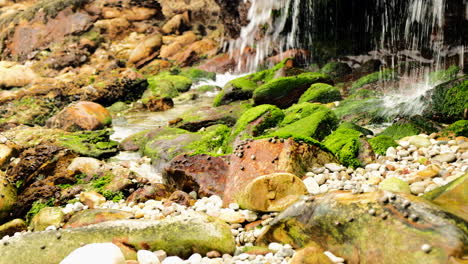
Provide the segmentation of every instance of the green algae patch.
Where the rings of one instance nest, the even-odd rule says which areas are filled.
[[[442,131],[444,134],[451,133],[452,133],[456,136],[461,136],[468,137],[468,120],[459,120],[452,124]]]
[[[421,129],[416,126],[416,125],[410,123],[407,123],[403,124],[394,124],[391,126],[387,128],[379,134],[377,135],[380,136],[387,136],[395,140],[398,140],[402,138],[410,136],[417,135],[421,133]]]
[[[189,144],[188,147],[191,151],[191,155],[210,153],[214,155],[218,155],[224,153],[226,145],[230,135],[231,130],[228,126],[220,124],[221,125],[215,125],[208,128],[205,131],[199,132],[202,136],[200,140],[195,141]]]
[[[103,129],[105,130],[91,131],[82,131],[64,135],[60,136],[57,141],[58,145],[65,147],[78,153],[84,156],[95,157],[95,158],[112,156],[118,152],[118,142],[110,140],[109,138],[112,132],[110,129]]]
[[[361,163],[358,158],[360,147],[361,147],[360,138],[362,134],[358,131],[350,129],[343,128],[339,128],[327,137],[325,139],[323,142],[324,146],[330,150],[338,159],[344,166],[352,167],[355,168],[361,166]]]
[[[194,83],[199,82],[205,80],[216,80],[216,73],[210,72],[205,71],[197,68],[183,68],[178,75],[186,77],[192,80]]]
[[[373,135],[374,133],[370,130],[360,126],[354,123],[350,122],[344,122],[340,124],[340,128],[344,128],[351,129],[361,132],[362,134],[367,136],[368,135]]]
[[[281,108],[286,108],[297,102],[300,96],[314,83],[326,83],[331,82],[329,76],[319,73],[310,72],[308,73],[303,73],[296,76],[278,78],[266,83],[254,90],[253,97],[254,101],[257,105],[269,103],[279,106]]]
[[[384,180],[379,184],[379,188],[382,190],[393,192],[397,192],[411,194],[411,192],[410,187],[408,183],[396,177],[392,177]]]
[[[385,155],[388,148],[393,147],[397,147],[398,145],[396,141],[391,137],[383,135],[382,135],[375,137],[368,140],[368,141],[372,148],[374,152],[380,155]]]
[[[127,251],[130,247],[132,252],[143,249],[152,251],[163,250],[168,254],[187,258],[194,253],[198,253],[202,255],[214,250],[224,254],[234,254],[235,244],[229,225],[218,219],[201,213],[189,213],[191,214],[171,217],[159,221],[149,220],[123,220],[111,221],[88,226],[70,229],[62,229],[58,231],[48,231],[28,233],[22,236],[9,239],[8,245],[0,247],[0,263],[19,264],[30,263],[53,264],[58,263],[75,249],[80,247],[84,244],[113,242]]]
[[[450,81],[456,78],[461,69],[457,65],[453,65],[448,68],[443,70],[434,71],[429,74],[429,81],[432,85],[433,84]]]
[[[193,81],[189,78],[184,76],[176,75],[172,75],[168,73],[162,73],[152,77],[147,78],[148,85],[148,89],[144,92],[142,99],[144,103],[151,97],[172,98],[176,97],[182,92],[187,92],[191,88]]]
[[[8,123],[29,125],[32,126],[37,125],[44,126],[47,120],[51,117],[58,111],[60,102],[55,102],[46,98],[42,98],[29,96],[25,96],[20,99],[11,101],[0,105],[0,125]]]
[[[299,102],[299,103],[308,102],[316,102],[325,104],[328,103],[332,102],[339,101],[342,99],[340,91],[336,88],[331,85],[322,83],[318,83],[310,86],[310,88],[300,97]]]
[[[386,120],[384,113],[384,108],[381,106],[383,103],[381,99],[377,97],[378,93],[366,89],[362,89],[357,91],[344,100],[340,102],[339,106],[334,110],[335,114],[341,119],[351,122],[360,124],[373,123],[378,123],[382,122]]]
[[[353,83],[351,87],[351,91],[356,91],[356,90],[361,88],[366,85],[384,81],[388,81],[397,79],[395,71],[390,69],[386,69],[381,71],[372,73],[362,77]]]
[[[330,111],[328,108],[322,105],[318,104],[305,102],[305,103],[294,104],[294,105],[288,108],[283,111],[285,115],[285,116],[283,120],[280,124],[281,127],[288,125],[300,120],[313,114],[314,113],[322,111]]]

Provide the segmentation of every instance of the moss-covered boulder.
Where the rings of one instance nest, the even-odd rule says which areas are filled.
[[[214,100],[213,105],[218,106],[236,101],[242,100],[246,100],[251,98],[255,89],[256,89],[261,85],[274,79],[285,75],[284,71],[290,67],[290,59],[285,59],[270,69],[264,70],[251,74],[234,79],[227,83],[223,89]]]
[[[56,228],[60,227],[63,222],[64,222],[64,218],[65,214],[62,212],[62,208],[58,207],[43,207],[39,212],[39,213],[34,216],[31,220],[29,227],[30,230],[35,231],[44,231],[47,227],[51,226],[55,226]]]
[[[197,68],[185,68],[180,71],[179,75],[186,77],[192,80],[194,83],[199,82],[205,80],[216,80],[216,73],[210,72],[205,71]]]
[[[351,129],[361,132],[362,134],[367,136],[370,135],[374,135],[373,131],[370,130],[360,126],[354,123],[350,122],[344,122],[340,124],[340,128],[344,128]]]
[[[63,134],[57,138],[57,144],[61,146],[71,150],[84,156],[95,157],[95,158],[104,157],[110,157],[118,152],[118,142],[113,141],[109,138],[112,132],[110,129],[103,129],[105,130],[91,131],[84,131],[76,132],[68,134]]]
[[[184,76],[178,75],[172,75],[169,73],[165,72],[147,79],[148,84],[148,88],[144,93],[142,97],[143,103],[147,102],[150,98],[173,98],[178,96],[182,92],[187,92],[191,88],[193,81],[189,78]]]
[[[63,228],[76,228],[86,226],[103,222],[127,219],[134,217],[134,214],[126,211],[111,209],[86,209],[88,210],[83,210],[76,213],[72,215]]]
[[[405,137],[416,135],[420,133],[421,133],[421,129],[416,126],[416,125],[410,123],[407,123],[403,124],[394,124],[387,128],[385,130],[378,134],[378,136],[385,136],[394,139],[394,140],[398,140]]]
[[[2,225],[0,225],[0,237],[8,236],[12,236],[17,232],[21,232],[27,230],[27,226],[26,222],[22,219],[14,219]]]
[[[393,192],[399,192],[408,194],[412,194],[411,193],[410,187],[408,183],[396,177],[392,177],[384,180],[379,184],[379,188],[382,190]]]
[[[0,223],[4,223],[6,219],[10,216],[10,213],[14,207],[17,200],[17,195],[16,188],[4,177],[2,172],[0,172]]]
[[[360,150],[362,145],[361,138],[362,134],[358,131],[350,129],[343,128],[339,128],[331,134],[325,138],[323,142],[324,146],[330,150],[338,159],[343,165],[351,167],[358,167],[363,165],[359,158]]]
[[[260,86],[254,91],[253,96],[254,101],[256,105],[265,104],[272,104],[282,108],[286,108],[297,102],[302,94],[313,84],[318,83],[332,83],[329,77],[323,74],[310,72],[297,75],[297,76],[277,78]]]
[[[320,72],[329,76],[333,79],[336,80],[340,80],[344,79],[344,77],[352,72],[352,69],[348,64],[340,62],[330,62],[326,64],[320,69]]]
[[[468,137],[468,120],[460,120],[453,123],[443,130],[443,134],[452,134],[456,136],[461,136]]]
[[[279,129],[269,134],[269,136],[276,136],[282,138],[294,137],[311,138],[320,141],[332,132],[338,125],[338,120],[335,114],[326,107],[309,103],[303,103],[301,104],[294,105],[284,111],[286,116],[281,124]]]
[[[332,102],[339,101],[342,99],[340,91],[336,88],[328,84],[318,83],[312,85],[300,98],[298,102],[300,103],[307,102],[314,102],[326,104]]]
[[[382,107],[383,101],[378,97],[379,93],[366,89],[362,89],[352,94],[347,98],[340,102],[339,106],[334,110],[335,113],[340,119],[362,125],[372,123],[379,123],[386,120],[384,113],[384,108]]]
[[[121,220],[102,223],[74,229],[64,229],[57,231],[48,231],[28,233],[22,236],[9,239],[7,244],[0,247],[1,258],[0,263],[18,264],[31,263],[54,264],[58,263],[75,249],[80,247],[84,244],[111,242],[121,247],[122,251],[127,253],[127,257],[134,256],[137,250],[148,250],[152,251],[163,250],[169,255],[179,256],[185,258],[196,252],[203,255],[210,251],[216,250],[222,254],[233,254],[236,245],[229,226],[219,219],[199,213],[191,213],[164,219],[160,221],[140,220]],[[27,250],[28,254],[24,254]]]
[[[368,140],[368,141],[372,148],[375,153],[381,155],[385,155],[388,148],[393,147],[397,147],[398,145],[395,140],[391,137],[383,135],[382,135],[375,137]]]
[[[351,91],[355,91],[367,85],[387,81],[394,80],[397,78],[396,73],[394,70],[388,69],[372,73],[362,77],[353,83],[351,87]]]
[[[442,207],[447,211],[452,213],[462,218],[466,221],[468,221],[468,174],[466,174],[445,185],[431,191],[423,195],[423,198],[427,199],[438,205]]]
[[[347,192],[335,192],[298,202],[287,209],[276,218],[266,232],[259,238],[259,242],[267,243],[274,242],[287,243],[298,249],[307,246],[320,246],[345,259],[347,263],[355,264],[360,263],[380,263],[384,264],[399,263],[406,263],[410,264],[423,263],[431,264],[461,262],[465,252],[464,248],[468,241],[467,228],[467,223],[459,218],[447,213],[437,206],[421,198],[401,193],[396,194],[381,191],[359,195],[355,195]]]
[[[468,77],[466,76],[438,85],[432,90],[428,92],[427,96],[432,101],[425,110],[425,116],[431,119],[443,122],[454,122],[462,119],[466,119],[468,106]]]

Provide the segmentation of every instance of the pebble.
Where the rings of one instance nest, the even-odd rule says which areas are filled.
[[[335,256],[334,254],[328,251],[325,251],[324,253],[332,262],[337,263],[344,263],[345,259]]]
[[[137,253],[137,259],[139,263],[140,264],[160,264],[160,260],[159,259],[153,252],[146,250],[139,250]]]
[[[320,193],[320,187],[318,183],[316,182],[314,178],[310,177],[308,177],[303,181],[306,187],[308,192],[315,195]]]
[[[455,154],[453,153],[442,153],[444,154],[440,154],[432,158],[434,159],[431,160],[442,163],[446,162],[449,163],[454,162],[457,158]]]
[[[166,258],[162,261],[162,264],[180,264],[184,263],[184,259],[183,261],[180,257],[176,256],[170,256]]]
[[[119,247],[111,243],[92,243],[76,249],[60,262],[60,264],[81,264],[85,263],[90,264],[125,264],[125,258]]]
[[[327,169],[333,172],[338,172],[344,169],[344,167],[338,164],[334,163],[329,163],[324,165],[326,169]]]
[[[427,244],[423,244],[421,247],[421,250],[426,253],[429,253],[432,249],[431,245]]]

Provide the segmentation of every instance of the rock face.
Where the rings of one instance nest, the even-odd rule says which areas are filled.
[[[9,239],[7,244],[0,247],[1,258],[0,263],[18,264],[31,263],[56,264],[77,248],[83,244],[112,242],[120,247],[126,255],[130,254],[134,256],[136,252],[128,253],[130,247],[134,250],[143,249],[153,251],[162,249],[169,255],[187,257],[194,253],[199,253],[203,255],[210,251],[215,250],[221,253],[233,254],[235,247],[235,243],[228,225],[218,219],[199,213],[193,213],[189,215],[182,215],[158,221],[128,220],[114,221],[68,230],[36,232]],[[29,254],[23,254],[26,250]]]
[[[70,132],[82,130],[96,130],[101,129],[111,124],[112,118],[110,114],[107,109],[100,105],[95,103],[91,102],[82,101],[82,102],[75,103],[67,107],[56,115],[47,121],[47,126],[50,128],[60,128],[66,131],[70,131]]]
[[[467,223],[459,218],[443,211],[437,206],[429,203],[423,199],[410,195],[385,192],[377,192],[358,195],[342,192],[335,192],[311,199],[302,201],[293,205],[277,217],[269,229],[259,240],[263,242],[279,241],[290,244],[299,248],[308,245],[318,245],[345,259],[349,264],[362,263],[451,263],[464,255],[464,246],[468,242]]]

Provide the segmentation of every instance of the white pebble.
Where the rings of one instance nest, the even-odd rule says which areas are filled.
[[[79,248],[70,253],[67,257],[60,262],[60,264],[84,264],[82,263],[91,264],[125,264],[125,258],[119,247],[111,243],[96,243],[92,244],[89,244]]]
[[[181,264],[185,262],[180,258],[177,256],[172,256],[165,258],[162,262],[162,264]]]
[[[328,251],[325,251],[324,253],[332,262],[337,263],[344,263],[345,260],[342,258],[336,256],[332,253]]]
[[[159,264],[160,262],[160,261],[156,255],[152,252],[147,250],[139,250],[137,253],[137,259],[139,263],[140,264]]]

